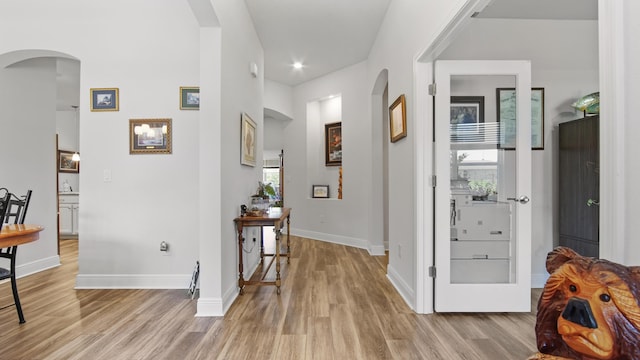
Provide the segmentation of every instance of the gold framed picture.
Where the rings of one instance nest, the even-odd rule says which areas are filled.
[[[199,98],[199,87],[180,87],[180,110],[198,110],[200,101]]]
[[[163,118],[161,119],[129,119],[130,147],[130,154],[172,154],[172,127],[170,118]]]
[[[90,91],[91,105],[90,110],[94,112],[99,111],[119,111],[119,88],[91,88]]]
[[[406,119],[406,114],[405,95],[403,94],[396,99],[389,109],[390,131],[390,139],[392,143],[397,141],[407,136]]]
[[[241,165],[254,166],[256,165],[256,129],[257,125],[246,113],[242,113],[241,118]]]

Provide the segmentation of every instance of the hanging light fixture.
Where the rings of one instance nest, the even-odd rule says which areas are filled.
[[[76,162],[80,161],[80,156],[77,150],[79,146],[79,136],[80,135],[76,136],[76,149],[73,155],[72,156],[72,161]],[[73,107],[75,112],[76,125],[79,129],[79,106],[75,105],[72,105],[72,109]]]

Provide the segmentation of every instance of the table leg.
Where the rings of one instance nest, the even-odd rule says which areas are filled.
[[[260,245],[260,264],[264,264],[264,230],[263,226],[261,226],[259,227],[260,231],[260,240],[261,238]]]
[[[243,277],[243,249],[242,245],[243,241],[243,227],[242,223],[237,223],[238,239],[238,245],[239,267],[239,274],[238,285],[240,291],[239,292],[242,296],[244,292],[244,283],[245,281]]]
[[[277,294],[279,295],[281,291],[280,288],[281,284],[280,269],[281,266],[280,261],[280,248],[281,244],[280,241],[281,235],[280,224],[277,224],[275,230],[276,228],[276,237],[275,241],[276,247],[276,279],[275,284],[277,288]]]
[[[290,244],[290,216],[287,216],[287,264],[290,264],[291,255]]]

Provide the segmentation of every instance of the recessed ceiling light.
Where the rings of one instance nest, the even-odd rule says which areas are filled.
[[[301,69],[303,66],[301,62],[294,62],[293,65],[294,69]]]

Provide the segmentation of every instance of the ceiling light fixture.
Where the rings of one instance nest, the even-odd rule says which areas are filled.
[[[294,62],[293,65],[294,69],[301,69],[303,66],[301,62]]]

